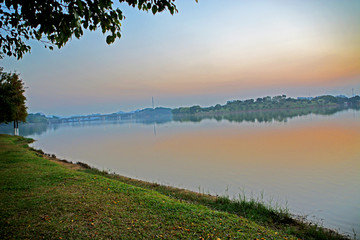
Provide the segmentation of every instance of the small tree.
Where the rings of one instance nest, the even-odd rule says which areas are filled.
[[[0,68],[0,123],[5,123],[14,122],[14,134],[17,135],[19,134],[18,125],[19,121],[25,122],[27,115],[27,108],[25,105],[26,98],[24,95],[25,90],[24,89],[24,85],[18,74],[12,73],[3,72],[3,68]]]

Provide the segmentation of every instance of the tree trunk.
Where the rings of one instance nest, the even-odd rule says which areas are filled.
[[[18,124],[18,120],[14,120],[14,136],[18,136],[19,134]]]
[[[18,122],[19,122],[17,118],[16,122],[17,136],[19,135],[19,127]]]

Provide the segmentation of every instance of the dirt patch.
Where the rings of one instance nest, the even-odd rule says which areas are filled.
[[[43,157],[51,161],[66,167],[66,168],[74,170],[82,170],[86,169],[81,166],[80,165],[69,162],[66,162],[63,160],[55,158],[50,158],[46,156]]]
[[[83,170],[91,167],[89,165],[80,162],[76,163],[74,163],[65,159],[61,159],[57,158],[55,154],[50,154],[46,153],[40,149],[36,149],[31,147],[29,147],[29,149],[36,153],[39,156],[52,162],[54,162],[63,166],[69,169],[76,170]]]

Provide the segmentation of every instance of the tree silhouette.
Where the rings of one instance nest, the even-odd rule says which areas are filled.
[[[19,60],[26,53],[30,51],[31,47],[24,42],[30,39],[34,39],[43,42],[45,46],[52,50],[54,46],[61,48],[73,37],[80,38],[83,34],[85,28],[91,31],[100,28],[103,34],[107,33],[106,42],[109,44],[113,43],[116,39],[121,37],[121,21],[125,18],[121,10],[114,4],[112,0],[47,0],[43,1],[27,0],[0,0],[0,55],[16,56]],[[154,14],[167,10],[173,15],[177,10],[173,0],[117,0],[121,3],[126,3],[130,6],[143,11],[150,11]]]

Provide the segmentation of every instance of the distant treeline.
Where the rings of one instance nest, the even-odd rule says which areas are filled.
[[[60,117],[54,116],[48,117],[41,113],[29,113],[26,119],[26,123],[71,123],[93,121],[107,121],[130,120],[138,120],[145,123],[148,121],[154,122],[171,121],[172,112],[171,114],[172,109],[168,108],[159,107],[155,108],[148,108],[127,113],[120,112],[122,113],[100,114],[96,114],[81,116],[64,117]]]
[[[181,116],[186,117],[186,115],[193,115],[199,117],[206,116],[210,116],[236,114],[247,112],[269,111],[276,112],[283,110],[299,109],[304,108],[310,109],[304,111],[314,111],[314,108],[321,107],[332,107],[337,108],[339,107],[344,108],[350,107],[357,108],[360,104],[360,96],[356,96],[349,98],[345,96],[337,96],[325,95],[312,98],[310,97],[300,97],[296,99],[288,97],[284,95],[272,97],[268,96],[261,98],[253,99],[228,101],[225,105],[218,104],[214,106],[206,107],[195,106],[189,107],[182,107],[171,110],[175,118],[179,118]],[[263,113],[266,115],[271,113]]]
[[[26,119],[26,122],[29,123],[48,123],[49,121],[49,119],[44,115],[40,113],[34,113],[36,114],[30,113],[29,113]]]

